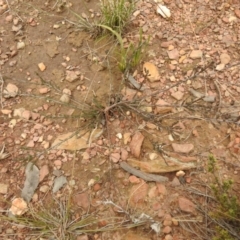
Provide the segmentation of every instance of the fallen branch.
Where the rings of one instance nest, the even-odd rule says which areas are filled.
[[[146,181],[164,182],[166,182],[170,180],[167,177],[161,176],[157,174],[153,174],[145,173],[130,166],[128,163],[124,162],[120,162],[121,169],[122,167],[123,169],[131,174],[132,174]]]

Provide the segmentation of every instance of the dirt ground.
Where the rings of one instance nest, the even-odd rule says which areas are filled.
[[[138,91],[123,80],[123,75],[118,67],[117,43],[115,39],[109,36],[95,39],[90,33],[78,31],[77,18],[72,11],[91,20],[98,20],[101,15],[98,0],[66,1],[0,0],[0,81],[1,85],[0,106],[0,150],[3,149],[0,155],[0,210],[4,215],[11,206],[12,200],[21,196],[25,178],[25,169],[28,162],[33,162],[40,171],[40,181],[30,203],[37,208],[40,201],[47,209],[53,198],[62,199],[67,196],[71,196],[70,202],[74,219],[86,213],[95,214],[100,220],[114,216],[129,219],[133,216],[137,218],[143,213],[150,217],[149,223],[136,228],[94,233],[76,236],[77,240],[96,239],[141,239],[164,239],[168,240],[193,239],[212,239],[210,233],[201,230],[213,226],[204,219],[204,211],[207,207],[208,196],[213,178],[207,170],[209,154],[213,154],[217,158],[218,174],[221,181],[232,178],[234,195],[240,200],[240,160],[240,70],[240,5],[238,0],[214,1],[166,0],[162,2],[170,9],[172,16],[166,19],[156,12],[156,1],[146,0],[138,1],[129,26],[123,36],[125,47],[138,41],[140,27],[143,31],[143,37],[150,40],[144,57],[139,65],[131,73],[138,82],[142,83],[146,90]],[[0,239],[35,239],[30,230],[10,224],[0,218]],[[159,174],[169,179],[165,182],[147,181],[133,175],[121,166],[124,161],[144,172]],[[158,68],[159,76],[157,80],[151,81],[144,74],[143,63],[153,63]],[[65,176],[68,183],[55,193],[51,193],[55,178],[60,175]],[[64,140],[63,134],[74,134],[79,138],[74,142],[67,141],[66,147],[55,146],[55,139]],[[179,160],[176,170],[161,172],[163,168],[169,169],[173,158]],[[160,233],[151,227],[153,222],[161,226]],[[90,132],[85,141],[81,138],[86,132]],[[108,223],[99,220],[100,228]],[[115,204],[106,205],[107,199]],[[143,105],[133,105],[140,100]],[[214,101],[203,100],[206,96]],[[117,206],[124,210],[121,214]]]

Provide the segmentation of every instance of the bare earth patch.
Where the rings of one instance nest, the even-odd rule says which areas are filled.
[[[171,18],[157,13],[157,1],[137,1],[131,20],[122,37],[125,50],[131,43],[136,47],[141,35],[148,43],[139,65],[123,73],[119,69],[120,45],[113,36],[95,37],[93,33],[80,31],[76,23],[78,19],[73,11],[91,22],[100,19],[100,0],[83,1],[0,1],[0,212],[0,239],[36,239],[36,233],[29,228],[11,224],[8,214],[27,216],[42,211],[48,214],[44,216],[47,222],[54,215],[70,224],[60,225],[65,230],[60,232],[58,224],[50,226],[57,232],[43,239],[69,239],[86,240],[125,239],[129,240],[150,239],[178,240],[183,239],[212,239],[215,221],[205,217],[212,211],[216,215],[214,196],[211,184],[216,184],[214,176],[208,169],[210,154],[216,157],[217,174],[220,182],[234,180],[230,193],[239,201],[240,145],[240,50],[240,13],[238,0],[224,1],[176,1],[164,0],[163,4],[171,13]],[[240,239],[239,225],[231,229],[232,239]],[[77,229],[74,223],[83,219],[82,226]],[[70,219],[64,217],[65,209]],[[52,211],[59,208],[64,212]]]

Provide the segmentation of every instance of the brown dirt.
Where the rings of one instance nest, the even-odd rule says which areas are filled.
[[[60,169],[69,181],[74,180],[71,205],[74,210],[74,217],[86,213],[90,204],[90,213],[96,212],[99,218],[122,215],[112,206],[106,207],[96,203],[107,199],[122,207],[132,215],[137,216],[144,213],[163,224],[160,236],[150,229],[149,225],[128,230],[90,234],[88,239],[206,239],[195,225],[189,233],[184,221],[172,224],[169,235],[163,222],[168,214],[177,219],[198,219],[200,212],[183,213],[179,207],[178,201],[179,197],[186,197],[199,206],[203,205],[204,198],[188,193],[190,188],[198,188],[202,191],[206,190],[202,183],[211,184],[210,175],[206,172],[209,153],[212,153],[218,159],[219,173],[222,179],[232,178],[235,182],[234,189],[239,199],[239,173],[240,169],[239,156],[240,152],[239,145],[240,134],[239,123],[239,67],[220,72],[215,71],[221,52],[227,52],[231,57],[231,65],[239,61],[239,28],[240,20],[238,16],[231,25],[226,19],[237,9],[236,1],[225,1],[232,5],[222,10],[214,9],[214,4],[209,1],[197,1],[201,8],[195,12],[186,12],[186,9],[199,9],[192,1],[179,1],[183,8],[178,7],[175,1],[164,1],[175,15],[168,21],[155,14],[155,3],[142,1],[136,5],[142,13],[132,20],[131,26],[125,36],[128,44],[137,40],[139,27],[145,28],[144,37],[151,36],[146,57],[137,69],[136,79],[141,81],[141,77],[151,93],[160,89],[165,90],[144,102],[154,107],[157,100],[161,98],[170,103],[176,110],[156,121],[153,115],[144,118],[130,108],[123,106],[104,115],[104,108],[112,105],[125,85],[122,79],[122,75],[117,66],[116,51],[113,47],[115,40],[110,37],[95,39],[88,33],[78,31],[77,26],[69,23],[77,18],[59,1],[27,1],[9,1],[10,9],[0,14],[0,72],[3,80],[1,90],[5,89],[8,83],[15,84],[19,89],[19,95],[13,98],[4,98],[1,92],[1,110],[12,110],[10,114],[0,113],[0,147],[5,145],[5,151],[9,156],[0,161],[0,183],[9,186],[5,194],[0,193],[0,210],[5,211],[9,209],[12,199],[20,197],[25,178],[25,166],[28,161],[33,161],[40,169],[46,164],[49,168],[49,173],[39,185],[35,195],[33,205],[41,201],[47,206],[52,197],[51,190],[45,193],[40,191],[41,186],[46,185],[51,187],[53,182],[53,171],[57,169],[57,160],[61,161]],[[128,153],[128,158],[132,157],[129,143],[125,144],[116,135],[129,133],[132,137],[136,131],[141,131],[144,137],[139,159],[147,161],[151,153],[160,154],[156,147],[162,145],[165,153],[174,154],[171,144],[170,135],[174,137],[174,143],[192,143],[195,149],[190,153],[176,156],[183,161],[190,157],[196,162],[196,169],[187,170],[183,178],[184,184],[180,183],[174,172],[162,175],[169,177],[170,181],[161,185],[151,182],[132,183],[130,179],[130,174],[121,169],[117,161],[111,157],[113,153],[121,153],[123,147]],[[181,90],[185,96],[179,101],[171,97],[172,92],[165,89],[176,83],[170,80],[172,75],[176,76],[177,81],[183,80],[198,64],[203,66],[202,59],[190,60],[181,64],[168,58],[167,48],[163,47],[162,42],[187,52],[183,54],[187,59],[191,50],[200,48],[214,61],[214,67],[201,74],[193,81],[202,86],[196,91],[205,92],[217,96],[218,101],[213,103],[200,102],[199,106],[187,109],[184,104],[194,99],[188,91],[189,85],[185,82],[175,87],[173,91]],[[83,128],[93,129],[96,127],[103,128],[103,135],[92,143],[89,148],[78,151],[71,151],[52,149],[51,144],[59,135]],[[33,239],[30,231],[24,231],[19,227],[13,227],[8,223],[0,220],[0,235],[6,239]],[[99,0],[83,1],[71,0],[71,9],[78,14],[86,13],[90,15],[89,8],[96,16],[99,11]],[[150,60],[159,67],[161,80],[151,84],[144,78],[141,68],[143,62]],[[25,119],[14,116],[12,111],[22,108],[39,115],[35,118]],[[207,81],[205,90],[205,81],[211,73],[218,80],[221,94],[221,106],[218,110],[219,93],[211,80]],[[92,121],[88,113],[99,104],[101,105],[100,121]],[[70,104],[61,104],[60,98],[64,89],[69,89],[72,93]],[[76,71],[79,78],[73,82],[67,82],[66,71]],[[60,199],[70,193],[69,186],[65,186],[55,195]],[[16,50],[17,42],[25,42],[25,48],[17,50],[17,54],[11,57],[11,51]],[[17,33],[12,31],[14,18],[18,22],[15,26],[23,25]],[[231,111],[237,111],[237,117],[223,118]],[[45,87],[49,88],[49,92],[41,95],[38,91]],[[221,28],[227,30],[232,39],[228,39],[222,32]],[[16,118],[16,125],[10,129],[9,122]],[[46,70],[40,71],[38,63],[44,63]],[[210,24],[211,19],[203,19],[210,14],[216,19]],[[9,229],[13,230],[14,236],[5,236]],[[158,129],[148,127],[148,123],[153,123]],[[108,66],[103,68],[100,62],[107,62]],[[7,21],[9,15],[13,16],[13,21]],[[217,111],[219,114],[217,120],[213,117]],[[89,187],[90,180],[94,182],[93,186]],[[17,62],[12,66],[12,60]],[[199,19],[195,18],[198,13]]]

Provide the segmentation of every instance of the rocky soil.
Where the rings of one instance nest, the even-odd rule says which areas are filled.
[[[27,216],[28,212],[27,204],[38,210],[39,202],[47,209],[54,199],[62,200],[69,197],[74,219],[87,213],[93,214],[99,218],[99,227],[111,225],[105,219],[114,216],[129,220],[134,218],[139,219],[143,213],[148,220],[143,226],[129,229],[101,232],[75,236],[77,240],[98,239],[122,239],[131,240],[160,239],[169,240],[192,239],[211,239],[211,225],[205,217],[210,208],[212,192],[210,186],[214,179],[208,171],[209,154],[214,155],[217,160],[219,181],[230,179],[234,180],[233,191],[239,201],[240,145],[240,0],[216,1],[165,0],[160,3],[170,9],[171,17],[164,17],[157,13],[157,1],[145,0],[137,1],[130,23],[123,37],[125,49],[130,43],[137,44],[142,29],[144,39],[149,41],[142,60],[138,66],[130,72],[131,78],[123,76],[118,67],[117,41],[109,36],[97,39],[87,32],[78,31],[78,20],[73,11],[91,22],[100,19],[101,14],[98,0],[82,1],[60,1],[0,0],[0,187],[0,208],[2,216],[10,214]],[[0,239],[34,239],[31,230],[12,224],[0,217]]]

